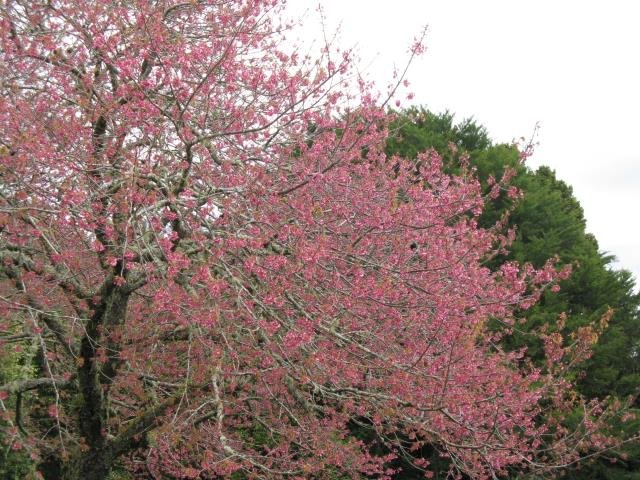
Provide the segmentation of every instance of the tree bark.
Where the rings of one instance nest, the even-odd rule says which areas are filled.
[[[79,453],[76,457],[72,458],[63,466],[61,480],[106,480],[112,468],[113,460],[112,456],[108,450],[102,450],[92,449],[87,452]]]

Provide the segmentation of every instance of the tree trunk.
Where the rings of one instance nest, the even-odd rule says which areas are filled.
[[[63,467],[61,480],[106,480],[111,470],[112,464],[112,460],[106,451],[91,450],[71,458]]]

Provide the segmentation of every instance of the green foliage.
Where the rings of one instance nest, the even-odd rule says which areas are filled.
[[[238,429],[239,435],[243,441],[257,449],[270,448],[274,448],[277,444],[277,439],[273,436],[274,434],[262,424],[256,423],[256,424]]]
[[[567,317],[565,335],[575,331],[580,327],[597,323],[610,307],[614,312],[608,327],[595,346],[593,357],[582,365],[582,377],[579,383],[581,392],[589,397],[625,396],[637,393],[639,387],[640,359],[637,354],[637,343],[640,336],[639,296],[633,292],[633,280],[629,272],[613,270],[610,265],[614,257],[599,252],[596,239],[585,231],[585,221],[582,209],[572,193],[571,187],[556,178],[553,172],[545,166],[534,172],[526,171],[516,177],[516,183],[524,193],[524,197],[512,214],[511,223],[518,226],[517,237],[511,248],[510,258],[522,263],[528,262],[540,267],[549,257],[558,256],[561,264],[572,264],[573,272],[570,278],[562,282],[559,294],[546,293],[536,306],[526,313],[527,321],[522,329],[526,333],[514,335],[511,340],[513,348],[524,345],[530,347],[529,355],[536,359],[541,359],[540,346],[527,341],[527,331],[545,324],[553,326],[559,314],[566,311]]]
[[[396,154],[404,158],[416,158],[418,154],[432,147],[447,159],[451,159],[450,144],[454,145],[460,149],[468,152],[485,150],[492,145],[483,126],[479,126],[470,118],[457,125],[453,123],[454,115],[448,112],[441,114],[435,114],[422,108],[412,108],[399,115],[391,130],[391,135],[388,141],[386,150],[387,154]]]
[[[628,444],[601,457],[589,459],[576,467],[567,470],[561,478],[565,480],[640,480],[640,444],[637,442]],[[609,433],[613,435],[633,435],[640,431],[640,409],[633,409],[629,412],[636,416],[633,420],[624,422],[617,420],[611,423]]]
[[[567,337],[581,327],[597,324],[610,308],[614,310],[608,326],[594,347],[592,357],[581,364],[575,375],[580,392],[589,398],[614,396],[622,398],[639,393],[640,385],[640,296],[634,293],[634,281],[629,271],[612,269],[614,257],[600,252],[595,238],[586,232],[584,213],[570,186],[558,179],[549,167],[541,167],[534,172],[521,163],[518,149],[513,145],[493,145],[485,129],[469,119],[456,124],[450,112],[436,114],[422,108],[414,108],[398,114],[386,152],[416,158],[419,152],[432,148],[442,154],[450,172],[456,173],[461,155],[467,155],[484,188],[488,193],[490,176],[499,181],[508,167],[516,172],[510,184],[519,188],[524,197],[515,203],[503,195],[495,201],[488,202],[480,222],[484,226],[491,226],[506,213],[510,211],[508,226],[516,228],[516,238],[507,254],[492,260],[489,264],[493,269],[508,259],[541,267],[549,258],[558,257],[560,265],[572,265],[573,272],[570,278],[562,282],[560,293],[546,292],[536,306],[522,313],[522,321],[504,344],[511,349],[526,347],[528,358],[541,364],[544,360],[542,344],[531,332],[547,325],[550,331],[558,330],[557,319],[563,311],[567,316],[562,333]],[[640,466],[636,460],[640,458],[638,444],[625,446],[611,455],[611,459],[594,459],[577,468],[570,469],[567,478],[640,478]],[[634,426],[620,424],[613,432],[620,435],[640,430],[634,422]]]
[[[28,445],[22,445],[29,432],[29,421],[49,424],[51,420],[46,408],[53,402],[53,390],[43,389],[39,391],[28,391],[21,394],[21,411],[29,410],[33,413],[30,418],[23,418],[19,426],[14,416],[0,419],[0,437],[0,479],[28,479],[43,478],[36,475],[38,471],[46,478],[59,478],[59,465],[50,462],[51,459],[44,459],[34,460]],[[0,386],[20,379],[41,377],[47,375],[44,367],[42,351],[36,338],[27,338],[18,343],[0,344]],[[20,320],[15,318],[8,320],[5,325],[7,337],[23,335],[20,325]],[[12,393],[3,403],[8,410],[15,411],[16,407],[17,395]],[[50,430],[49,435],[55,436],[55,432]],[[15,436],[8,437],[8,433]]]
[[[108,480],[134,480],[133,475],[125,470],[122,466],[117,466],[113,468],[108,477]]]
[[[24,447],[17,448],[19,444],[14,438],[6,437],[7,433],[14,429],[0,428],[0,478],[8,480],[26,480],[36,478],[35,465]],[[0,385],[13,381],[25,373],[29,375],[32,369],[29,359],[30,351],[17,351],[10,345],[0,345]],[[11,396],[2,402],[7,409],[15,409],[15,396]],[[7,427],[11,420],[0,418],[0,427]]]
[[[0,453],[0,478],[7,480],[28,480],[37,478],[34,464],[27,452],[23,450],[15,451],[9,446],[3,446],[2,450]]]

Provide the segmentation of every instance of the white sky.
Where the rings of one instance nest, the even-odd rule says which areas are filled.
[[[506,142],[531,135],[537,122],[541,125],[535,154],[529,161],[530,166],[548,165],[572,187],[585,212],[588,230],[598,238],[601,250],[614,254],[622,267],[632,271],[640,280],[640,147],[640,1],[520,0],[321,0],[329,33],[341,25],[340,46],[356,46],[360,57],[361,70],[383,88],[389,82],[394,65],[401,69],[406,63],[408,46],[424,25],[428,25],[427,52],[412,65],[408,75],[415,97],[412,102],[439,112],[447,109],[455,113],[458,120],[471,116],[487,128],[493,141]],[[317,0],[289,0],[289,10],[296,16],[308,9],[304,19],[304,36],[321,35]]]

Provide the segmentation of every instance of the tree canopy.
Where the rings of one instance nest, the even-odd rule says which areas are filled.
[[[484,187],[464,164],[449,171],[452,159],[427,150],[413,159],[384,153],[391,117],[384,111],[389,98],[378,98],[364,82],[354,82],[349,52],[328,46],[316,57],[302,57],[285,43],[279,1],[10,1],[1,5],[0,122],[0,325],[4,355],[17,354],[23,367],[7,372],[0,387],[2,439],[13,451],[29,453],[44,478],[101,480],[122,471],[139,478],[391,478],[393,459],[429,444],[447,459],[450,473],[488,479],[515,469],[542,472],[577,460],[587,449],[606,450],[617,440],[601,428],[609,417],[622,413],[569,395],[571,382],[557,367],[586,357],[595,331],[586,325],[569,346],[557,332],[542,332],[545,366],[524,361],[522,351],[498,348],[502,332],[490,327],[493,321],[513,327],[520,313],[569,274],[550,260],[535,266],[509,261],[490,269],[489,263],[514,240],[501,226],[483,225]],[[379,451],[351,434],[354,422],[366,426],[385,449]],[[586,415],[567,431],[562,415],[581,407]],[[503,177],[491,181],[496,194],[514,194]],[[435,474],[426,459],[413,457],[413,466]],[[556,422],[537,422],[552,405]],[[469,141],[483,135],[469,127]]]

